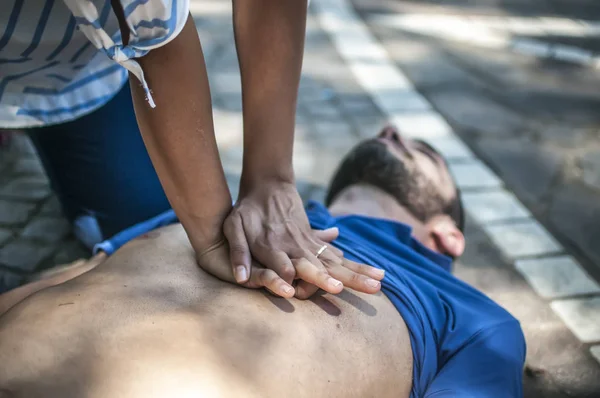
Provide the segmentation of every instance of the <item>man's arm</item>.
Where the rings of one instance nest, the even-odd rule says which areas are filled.
[[[522,397],[522,378],[526,352],[525,341],[522,331],[517,321],[511,321],[481,331],[464,347],[456,354],[447,360],[425,393],[426,398],[454,397],[469,398],[511,398]]]

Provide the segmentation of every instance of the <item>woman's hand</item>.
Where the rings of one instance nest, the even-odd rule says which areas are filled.
[[[295,185],[285,182],[269,182],[258,185],[255,189],[242,193],[231,213],[225,221],[223,231],[229,244],[230,259],[236,281],[241,284],[247,283],[252,277],[251,262],[252,258],[277,275],[278,284],[284,283],[291,287],[295,279],[300,279],[295,292],[297,298],[308,298],[320,288],[331,294],[340,293],[345,286],[361,292],[374,293],[380,290],[380,281],[384,275],[382,270],[345,259],[339,250],[327,244],[324,240],[334,240],[338,233],[312,231],[301,200]],[[317,257],[317,253],[326,244],[327,248]],[[290,296],[273,290],[276,294],[286,297]]]
[[[197,255],[197,261],[200,268],[221,280],[232,283],[236,283],[230,263],[229,254],[229,246],[225,240],[221,240],[216,244]],[[249,288],[265,288],[277,295],[286,298],[290,298],[294,296],[294,288],[281,279],[274,271],[260,266],[252,261],[251,266],[250,278],[240,285]]]

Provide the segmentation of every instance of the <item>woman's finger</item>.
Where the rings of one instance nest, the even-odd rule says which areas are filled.
[[[317,259],[313,256],[313,261],[309,261],[306,255],[305,258],[296,259],[292,260],[294,266],[296,270],[296,277],[320,288],[331,294],[337,294],[341,292],[344,287],[343,283],[329,275],[327,271]]]
[[[255,259],[264,267],[272,270],[281,278],[289,284],[291,284],[296,276],[296,271],[292,262],[287,254],[283,251],[261,250],[255,250]]]
[[[329,244],[333,241],[338,238],[339,234],[339,229],[336,227],[326,229],[322,230],[312,229],[313,237],[327,245],[327,250],[328,250],[335,255],[339,257],[343,257],[343,252]]]
[[[372,294],[378,292],[381,288],[381,283],[380,281],[358,273],[351,270],[341,265],[337,265],[327,269],[330,275],[344,284],[344,286],[360,292]]]
[[[245,286],[251,288],[266,288],[274,294],[286,298],[292,298],[295,292],[294,288],[277,275],[275,271],[269,269],[263,268],[252,267],[252,271],[250,279]]]
[[[250,277],[250,270],[251,258],[250,249],[245,234],[241,218],[238,214],[232,213],[225,221],[223,227],[223,232],[229,244],[230,260],[234,275],[237,282],[241,284],[247,282]]]
[[[294,298],[295,297],[300,300],[304,300],[308,299],[316,293],[319,289],[319,287],[311,284],[300,279],[296,285]]]
[[[313,229],[312,231],[315,237],[320,240],[328,243],[336,239],[339,235],[339,229],[336,227],[331,227],[333,228],[328,228],[323,230]]]
[[[356,273],[364,275],[380,281],[385,277],[385,271],[381,269],[352,261],[347,259],[343,259],[342,266]]]

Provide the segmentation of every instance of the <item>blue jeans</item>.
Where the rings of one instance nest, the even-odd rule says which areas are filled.
[[[50,179],[51,185],[58,197],[66,217],[75,224],[75,234],[89,247],[131,226],[168,210],[170,206],[148,155],[140,134],[133,107],[129,86],[125,85],[114,98],[101,108],[76,120],[62,124],[32,129],[28,131]]]

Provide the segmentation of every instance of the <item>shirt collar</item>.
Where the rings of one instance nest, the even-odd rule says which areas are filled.
[[[335,226],[337,222],[347,219],[356,219],[376,226],[378,230],[387,235],[393,235],[402,243],[410,247],[416,252],[450,272],[452,268],[452,259],[445,255],[433,251],[412,237],[412,227],[406,224],[386,219],[371,217],[360,215],[348,215],[333,217],[324,205],[315,201],[309,201],[307,205],[307,210],[312,225],[316,228],[324,229]]]

